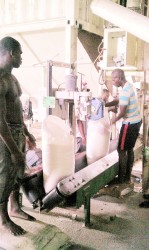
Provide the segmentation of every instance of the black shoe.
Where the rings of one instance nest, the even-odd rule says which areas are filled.
[[[140,206],[138,207],[145,208],[149,208],[149,201],[144,201],[138,205]]]

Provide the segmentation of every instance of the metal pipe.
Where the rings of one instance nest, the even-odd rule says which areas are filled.
[[[144,41],[148,43],[149,43],[149,32],[147,32],[149,25],[149,18],[129,9],[124,7],[109,0],[93,0],[91,4],[91,9],[94,14],[108,21],[130,33]]]

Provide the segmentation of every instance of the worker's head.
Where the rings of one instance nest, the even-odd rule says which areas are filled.
[[[119,87],[124,85],[126,81],[125,75],[123,70],[121,69],[115,69],[112,73],[111,75],[112,83],[114,86]]]
[[[14,68],[18,68],[22,62],[22,58],[21,57],[22,51],[20,43],[15,39],[11,37],[8,36],[3,38],[0,41],[0,59],[1,67],[10,68],[10,69],[14,67]]]
[[[103,89],[102,92],[102,98],[105,103],[108,102],[108,101],[110,94],[109,90],[107,89]]]

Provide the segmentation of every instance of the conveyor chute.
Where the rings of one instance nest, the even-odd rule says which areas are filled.
[[[85,217],[85,224],[86,226],[90,224],[90,198],[95,194],[102,188],[113,180],[118,173],[118,155],[116,150],[111,153],[97,161],[85,167],[79,171],[68,177],[60,181],[57,185],[55,189],[46,194],[43,189],[42,177],[41,172],[37,177],[30,180],[23,184],[23,190],[30,201],[33,205],[33,208],[40,206],[40,210],[48,209],[52,209],[60,204],[61,202],[75,194],[76,194],[76,207],[78,208],[82,205],[84,205]],[[142,144],[135,149],[135,160],[139,159],[142,154]]]

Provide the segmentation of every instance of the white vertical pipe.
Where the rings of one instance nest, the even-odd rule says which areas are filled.
[[[149,25],[149,18],[129,9],[113,2],[109,0],[93,0],[91,4],[91,9],[94,14],[114,24],[137,37],[146,42],[149,43],[149,31],[148,33]]]

